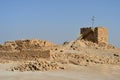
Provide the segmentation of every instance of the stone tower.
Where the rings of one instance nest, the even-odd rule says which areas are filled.
[[[91,28],[93,27],[85,28],[81,28],[81,34],[80,39],[82,39],[86,40],[91,41],[98,44],[108,44],[108,29],[103,27],[97,26],[99,27]]]

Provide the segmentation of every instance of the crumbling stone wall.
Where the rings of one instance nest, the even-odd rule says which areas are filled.
[[[33,60],[41,58],[50,59],[51,55],[52,54],[50,50],[40,51],[42,50],[35,49],[37,50],[33,49],[35,50],[31,49],[33,50],[23,50],[20,52],[18,51],[14,52],[16,51],[11,52],[13,51],[3,51],[5,52],[1,51],[0,52],[0,59],[7,60],[15,60],[13,61],[20,60]]]
[[[94,42],[94,43],[103,44],[108,44],[108,32],[107,28],[100,27],[96,27],[94,28],[91,27],[87,28],[81,28],[82,39]]]
[[[97,36],[97,41],[96,42],[100,44],[103,43],[108,44],[108,32],[107,28],[98,27],[96,28]]]
[[[82,39],[89,41],[96,42],[96,40],[94,36],[94,32],[93,32],[91,27],[87,28],[81,28]]]

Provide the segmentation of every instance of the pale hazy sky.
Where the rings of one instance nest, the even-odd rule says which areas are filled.
[[[37,38],[45,40],[49,40],[58,43],[62,43],[65,41],[69,41],[75,39],[79,33],[81,27],[87,27],[91,26],[91,17],[94,16],[95,16],[95,26],[104,26],[108,28],[109,30],[109,42],[120,47],[120,0],[0,0],[0,42],[2,43],[9,40],[26,39]]]

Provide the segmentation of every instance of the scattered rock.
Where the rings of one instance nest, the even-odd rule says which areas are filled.
[[[11,69],[11,71],[22,71],[20,72],[27,71],[47,71],[60,69],[64,69],[64,67],[59,65],[55,62],[47,61],[45,60],[43,61],[44,60],[40,61],[29,62],[16,66]]]
[[[81,40],[75,40],[70,42],[66,42],[62,45],[55,45],[54,43],[47,41],[35,39],[32,40],[24,40],[8,41],[4,43],[6,44],[1,45],[0,43],[0,58],[1,58],[0,62],[2,62],[2,60],[6,61],[6,62],[10,60],[15,61],[19,61],[19,62],[23,61],[25,63],[21,63],[20,65],[15,66],[10,70],[15,71],[45,71],[61,69],[65,69],[65,67],[60,65],[71,64],[83,66],[85,66],[97,64],[115,64],[119,65],[120,63],[120,54],[119,56],[120,50],[116,51],[118,49],[115,49],[112,45],[111,47],[109,44],[107,48],[106,45],[101,45],[101,46],[95,43],[89,41]],[[44,59],[46,60],[41,60]],[[116,54],[113,54],[114,53]]]

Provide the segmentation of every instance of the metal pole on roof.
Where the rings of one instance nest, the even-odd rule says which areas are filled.
[[[91,21],[92,19],[92,27],[94,27],[94,25],[95,17],[93,15]]]

